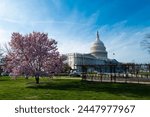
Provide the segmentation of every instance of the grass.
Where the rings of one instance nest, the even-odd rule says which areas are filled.
[[[41,78],[40,80],[40,84],[35,84],[35,82],[34,78],[31,78],[27,80],[23,78],[18,78],[17,80],[13,80],[8,77],[0,77],[0,99],[3,100],[55,100],[84,100],[119,100],[123,99],[128,100],[135,100],[133,99],[139,100],[150,99],[150,85],[140,84],[131,84],[111,83],[103,83],[95,82],[81,81],[81,79],[76,79],[78,78],[71,79],[68,77],[58,77],[54,79]]]
[[[138,74],[143,75],[150,75],[150,72],[141,72]]]

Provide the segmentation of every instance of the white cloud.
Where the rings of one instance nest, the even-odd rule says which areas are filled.
[[[52,16],[51,18],[47,17],[46,19],[40,18],[40,14],[38,14],[41,9],[40,7],[32,8],[33,5],[29,4],[31,2],[22,2],[22,1],[18,3],[19,0],[16,0],[18,4],[16,4],[10,0],[1,0],[0,7],[0,21],[1,19],[0,26],[0,43],[2,44],[6,42],[10,41],[11,33],[15,31],[22,33],[29,33],[33,31],[39,31],[49,33],[49,37],[52,37],[58,41],[58,47],[61,53],[69,53],[71,52],[86,53],[90,52],[90,48],[93,41],[95,41],[96,35],[97,26],[95,24],[99,15],[99,11],[95,12],[88,17],[86,17],[80,12],[75,9],[71,12],[69,16],[67,16],[61,20],[55,20]],[[108,52],[109,58],[115,58],[122,62],[150,62],[148,53],[140,47],[140,43],[146,33],[150,33],[150,27],[127,27],[126,25],[127,21],[126,20],[115,24],[111,26],[107,25],[100,26],[99,30],[101,39],[104,43],[106,47]],[[61,10],[62,5],[60,1],[54,0],[53,1],[57,10],[58,9]],[[47,11],[46,7],[42,12],[42,17],[48,13],[51,17],[51,11]],[[28,4],[31,7],[28,9]],[[115,53],[115,56],[112,54]],[[6,26],[3,22],[5,22]]]
[[[105,26],[100,29],[102,33],[102,40],[104,40],[107,48],[108,54],[110,58],[115,58],[120,61],[125,62],[134,62],[132,61],[139,63],[150,62],[149,58],[150,56],[141,46],[140,43],[145,37],[145,33],[146,34],[150,32],[150,27],[143,28],[133,27],[127,27],[126,28],[125,23],[121,23],[116,25],[110,26]],[[112,54],[115,53],[115,55]]]
[[[61,53],[79,52],[86,53],[90,51],[90,46],[92,42],[93,41],[94,41],[96,37],[95,38],[96,33],[95,30],[92,30],[96,27],[95,26],[94,24],[97,19],[98,15],[98,12],[94,13],[88,18],[87,18],[80,16],[80,12],[79,14],[75,9],[70,15],[71,16],[66,17],[64,21],[51,20],[43,21],[38,21],[32,22],[32,26],[36,29],[41,31],[47,32],[49,33],[49,37],[51,37],[57,40],[58,42],[58,46]],[[42,28],[39,29],[39,26],[42,26]]]
[[[2,45],[8,42],[10,35],[10,33],[5,30],[1,29],[0,30],[0,44]]]

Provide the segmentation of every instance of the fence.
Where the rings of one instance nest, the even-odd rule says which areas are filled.
[[[145,75],[137,74],[133,74],[125,73],[127,74],[121,73],[101,73],[99,74],[82,74],[82,80],[90,81],[105,82],[112,82],[117,83],[115,82],[124,83],[139,83],[150,84],[150,75],[146,74]]]

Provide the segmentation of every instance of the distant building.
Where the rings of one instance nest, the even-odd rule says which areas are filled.
[[[91,72],[95,71],[100,72],[110,72],[106,69],[102,68],[99,67],[102,65],[106,65],[112,63],[119,63],[114,59],[108,59],[106,48],[104,45],[104,44],[100,39],[98,31],[97,34],[96,39],[95,41],[90,49],[91,49],[91,52],[87,54],[81,53],[71,53],[67,54],[67,62],[72,69],[75,70],[76,70],[80,72]]]

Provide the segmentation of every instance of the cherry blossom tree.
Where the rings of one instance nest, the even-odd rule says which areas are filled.
[[[6,57],[6,68],[5,70],[14,74],[15,76],[23,74],[28,75],[34,75],[36,80],[37,85],[39,82],[39,80],[40,74],[44,72],[45,73],[50,75],[53,73],[57,73],[61,72],[63,63],[57,48],[57,42],[53,39],[48,39],[48,34],[37,32],[32,32],[32,33],[24,35],[23,35],[19,33],[13,33],[11,37],[11,40],[9,44],[11,51],[9,51]]]

